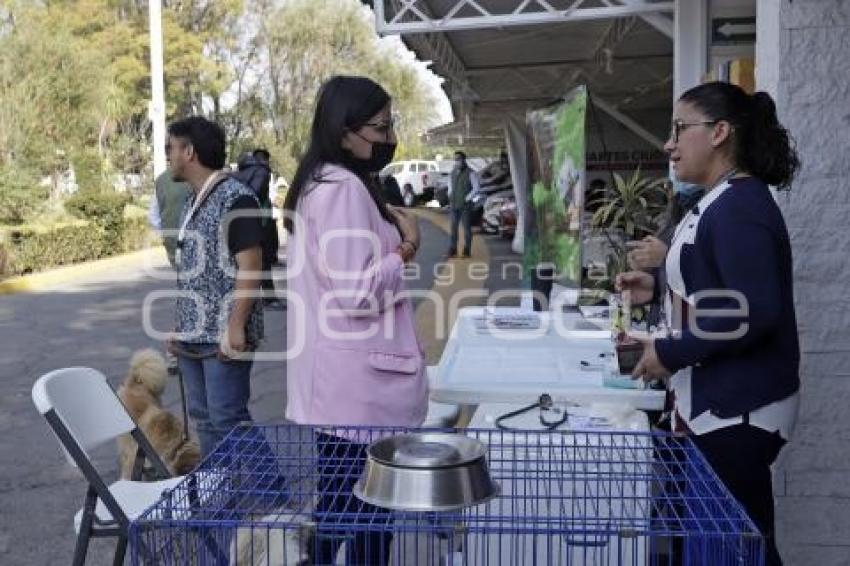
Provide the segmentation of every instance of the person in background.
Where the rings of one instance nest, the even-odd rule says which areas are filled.
[[[279,241],[270,198],[270,182],[271,178],[270,153],[265,149],[259,148],[250,153],[244,154],[237,163],[237,171],[231,175],[255,192],[260,204],[263,239],[262,245],[263,275],[261,286],[264,292],[264,297],[263,301],[266,308],[284,308],[285,304],[276,295],[273,276],[273,267],[277,262]]]
[[[190,188],[184,183],[174,181],[170,171],[167,169],[155,179],[155,192],[148,211],[148,221],[151,227],[160,234],[167,256],[168,261],[172,269],[177,269],[175,256],[177,245],[177,232],[180,226],[181,217],[190,193]],[[179,371],[177,357],[170,351],[166,349],[165,356],[169,373],[173,375]]]
[[[252,421],[248,406],[250,391],[251,352],[257,348],[263,336],[263,312],[255,296],[259,294],[259,283],[256,275],[262,267],[261,251],[262,233],[259,216],[259,200],[254,192],[222,171],[225,161],[225,133],[219,125],[202,117],[194,116],[170,124],[168,128],[167,156],[174,181],[187,183],[191,192],[178,232],[176,257],[178,289],[181,293],[176,302],[176,331],[168,347],[176,354],[186,387],[188,410],[198,432],[202,454],[207,456],[232,428],[241,423]]]
[[[661,225],[654,236],[647,236],[640,240],[629,242],[625,245],[630,249],[627,257],[630,269],[646,271],[653,274],[660,288],[666,288],[667,277],[664,262],[676,227],[684,216],[694,208],[705,192],[705,188],[697,185],[676,180],[672,167],[670,173],[672,180],[673,194],[668,200],[668,205]],[[652,303],[647,318],[647,322],[650,327],[657,327],[661,320],[662,302],[660,298]]]
[[[628,242],[627,246],[631,249],[628,255],[629,264],[632,269],[649,271],[662,268],[675,229],[685,214],[689,212],[695,206],[705,193],[705,188],[695,184],[680,181],[676,179],[671,165],[671,171],[673,194],[668,200],[668,205],[661,225],[654,236],[647,236],[640,240]]]
[[[684,93],[674,107],[671,134],[665,146],[678,180],[706,187],[706,193],[676,227],[665,262],[668,282],[663,290],[651,274],[637,271],[620,274],[615,285],[636,304],[646,303],[655,295],[665,297],[665,317],[670,333],[663,337],[639,337],[645,350],[632,375],[648,380],[666,379],[673,398],[673,429],[690,437],[766,539],[767,565],[781,564],[774,534],[774,506],[770,468],[793,431],[799,404],[799,346],[794,304],[792,255],[789,235],[781,212],[768,186],[789,187],[800,164],[787,130],[778,121],[774,101],[763,91],[750,95],[734,84],[715,82],[698,86]]]
[[[412,302],[405,294],[404,265],[413,260],[420,243],[416,217],[404,210],[387,207],[374,175],[392,160],[396,145],[390,97],[380,85],[365,77],[334,76],[319,91],[308,149],[300,162],[283,208],[293,214],[284,219],[289,234],[288,261],[302,268],[288,279],[290,299],[302,302],[304,307],[287,310],[287,348],[294,353],[287,359],[287,418],[300,424],[421,426],[427,411],[427,381],[423,354],[416,334]],[[359,435],[335,434],[332,427],[316,433],[318,498],[314,515],[318,526],[308,546],[309,564],[332,564],[343,537],[325,522],[328,515],[355,511],[368,521],[392,521],[389,511],[360,502],[351,493],[365,463],[367,445]],[[346,543],[346,564],[388,564],[391,538],[388,533],[357,531]]]
[[[168,261],[172,268],[176,268],[175,259],[177,232],[180,226],[180,221],[182,213],[190,193],[189,187],[184,183],[174,181],[170,171],[167,169],[155,179],[155,192],[148,211],[148,220],[151,227],[162,235],[163,244],[166,250]]]
[[[469,198],[472,192],[479,189],[479,177],[467,164],[466,155],[463,151],[456,151],[454,155],[455,163],[449,176],[448,193],[450,206],[451,238],[447,256],[451,258],[457,256],[459,223],[463,221],[464,231],[464,247],[462,257],[467,258],[471,256],[472,234],[471,204]]]

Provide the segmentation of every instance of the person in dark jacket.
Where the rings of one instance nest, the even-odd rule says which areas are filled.
[[[684,216],[694,208],[705,193],[704,187],[679,181],[673,181],[673,194],[669,199],[667,208],[660,226],[655,235],[646,236],[640,240],[627,242],[627,246],[630,250],[627,257],[630,269],[646,271],[654,275],[657,283],[661,289],[666,288],[666,274],[664,262],[676,227]],[[656,301],[651,304],[646,323],[651,327],[659,326],[662,303],[660,296]]]
[[[774,536],[774,509],[770,467],[793,430],[799,403],[799,348],[793,296],[791,244],[785,222],[768,185],[788,188],[800,163],[786,129],[778,122],[774,101],[765,93],[748,94],[736,85],[714,82],[687,90],[675,105],[670,140],[665,144],[678,179],[707,187],[706,196],[677,224],[665,262],[667,277],[666,289],[658,288],[652,275],[641,271],[619,274],[616,286],[636,304],[645,303],[655,295],[664,297],[668,335],[664,337],[640,337],[645,350],[632,375],[646,379],[666,378],[673,397],[673,428],[690,436],[716,472],[766,538],[767,565],[781,564]]]
[[[479,179],[477,173],[470,168],[466,160],[466,154],[462,151],[456,151],[454,155],[455,165],[450,173],[448,191],[450,206],[450,244],[447,257],[451,258],[456,257],[458,244],[458,232],[459,224],[463,221],[464,231],[464,245],[462,257],[467,258],[471,257],[472,235],[472,206],[469,198],[471,193],[479,190]]]
[[[264,225],[266,234],[266,238],[264,242],[264,256],[268,264],[271,266],[278,264],[278,251],[280,243],[277,228],[274,217],[272,213],[274,206],[271,200],[269,189],[269,183],[271,175],[270,162],[270,154],[267,149],[259,148],[254,150],[253,157],[261,163],[265,165],[269,175],[268,179],[264,179],[263,188],[258,194],[262,206],[268,211],[268,215],[265,219]]]
[[[684,216],[696,205],[705,193],[705,188],[690,183],[674,182],[672,195],[669,199],[661,224],[655,234],[626,243],[630,250],[628,257],[629,266],[633,269],[651,271],[662,267],[676,227]]]
[[[260,201],[261,206],[270,206],[269,193],[271,174],[268,153],[265,149],[257,149],[250,153],[246,153],[241,156],[237,163],[237,171],[231,174],[236,178],[254,191]]]
[[[270,155],[267,150],[259,148],[250,153],[243,154],[237,164],[237,171],[232,176],[254,191],[259,200],[263,216],[262,220],[263,238],[262,246],[263,274],[261,285],[265,295],[264,304],[267,308],[281,308],[285,305],[275,294],[273,275],[273,267],[277,262],[279,243],[276,224],[272,212],[272,205],[269,194],[271,176],[270,161]]]

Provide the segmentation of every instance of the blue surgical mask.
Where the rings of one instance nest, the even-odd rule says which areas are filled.
[[[672,167],[669,170],[669,177],[673,185],[674,193],[680,197],[688,198],[705,190],[701,185],[680,181],[676,177]]]

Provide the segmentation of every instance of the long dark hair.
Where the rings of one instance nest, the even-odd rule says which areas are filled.
[[[734,158],[737,167],[780,189],[789,188],[800,162],[789,132],[779,123],[773,99],[765,91],[750,95],[737,85],[723,82],[711,82],[690,89],[680,97],[680,102],[688,102],[705,114],[709,120],[727,120],[733,127]]]
[[[293,180],[285,198],[284,210],[293,213],[304,190],[310,182],[324,182],[319,173],[323,164],[337,164],[349,169],[363,181],[383,218],[394,223],[373,173],[364,171],[350,153],[341,146],[342,139],[347,131],[356,131],[382,110],[391,100],[390,95],[379,85],[366,77],[348,76],[334,76],[322,85],[318,95],[308,148],[300,161]],[[284,225],[290,233],[294,233],[294,225],[290,214],[284,218]]]

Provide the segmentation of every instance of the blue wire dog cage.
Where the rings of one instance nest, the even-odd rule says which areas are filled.
[[[760,566],[764,561],[764,541],[757,529],[687,438],[659,434],[597,431],[515,431],[464,429],[455,431],[475,438],[487,445],[490,474],[501,487],[501,495],[477,506],[450,512],[405,512],[385,510],[362,502],[350,493],[365,462],[365,446],[373,440],[409,430],[383,427],[315,427],[288,424],[236,428],[198,468],[130,526],[130,547],[133,565],[184,565],[291,566],[311,564],[375,564],[399,566],[661,565]]]

